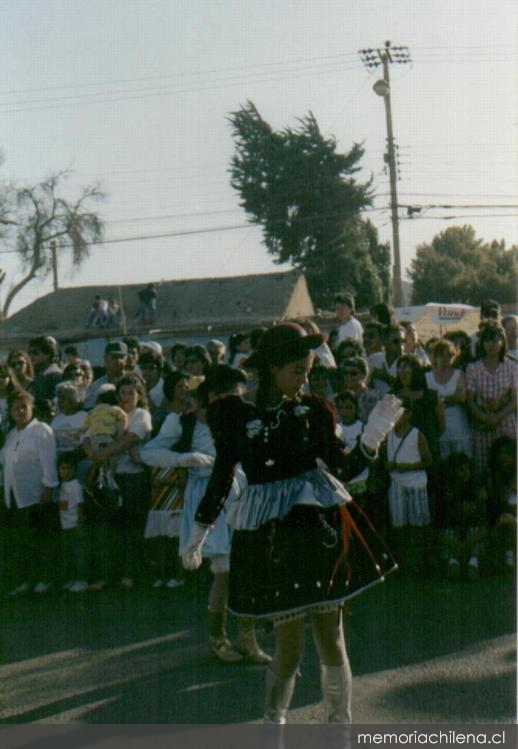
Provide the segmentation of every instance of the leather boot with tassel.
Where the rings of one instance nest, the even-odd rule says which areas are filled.
[[[246,617],[238,617],[238,635],[234,645],[235,650],[243,656],[248,662],[261,665],[268,665],[272,660],[271,656],[264,652],[257,641],[254,620]]]
[[[226,627],[227,613],[226,609],[221,612],[208,610],[208,616],[209,642],[211,652],[220,660],[225,663],[237,663],[243,660],[243,656],[233,648],[227,637]]]

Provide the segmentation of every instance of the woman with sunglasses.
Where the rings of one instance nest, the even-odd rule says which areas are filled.
[[[259,383],[255,405],[231,394],[217,399],[208,407],[208,419],[216,447],[216,461],[209,484],[196,514],[194,527],[182,557],[186,568],[195,569],[201,564],[202,546],[230,491],[235,464],[240,463],[247,478],[247,488],[228,508],[227,521],[234,529],[230,559],[229,608],[237,615],[273,621],[275,628],[275,654],[266,678],[265,723],[285,723],[304,646],[306,613],[311,616],[313,636],[321,661],[321,681],[326,723],[350,723],[351,676],[343,634],[342,609],[344,601],[391,570],[393,562],[379,538],[364,522],[343,485],[331,475],[330,470],[338,471],[346,479],[357,474],[367,463],[364,450],[377,447],[398,412],[399,402],[390,395],[363,433],[362,444],[346,455],[335,434],[335,408],[318,397],[303,394],[312,364],[314,350],[322,343],[323,335],[307,335],[299,325],[285,323],[265,331],[247,364],[257,370]],[[351,558],[362,550],[367,556],[365,577]],[[358,533],[348,533],[354,527]]]
[[[364,422],[366,422],[371,412],[377,403],[381,400],[382,396],[378,391],[367,386],[368,371],[368,362],[362,357],[353,357],[343,361],[338,371],[338,392],[348,391],[352,391],[357,398],[358,408],[358,416]]]
[[[34,378],[34,369],[30,358],[28,354],[21,350],[15,350],[10,352],[8,356],[7,365],[12,371],[16,382],[24,390],[28,392]]]

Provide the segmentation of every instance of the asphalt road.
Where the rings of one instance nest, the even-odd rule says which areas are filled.
[[[0,632],[0,722],[5,723],[168,724],[183,723],[240,723],[260,721],[265,667],[221,664],[207,653],[205,618],[208,582],[203,574],[181,590],[140,588],[127,592],[117,590],[82,594],[55,593],[2,601]],[[487,577],[473,583],[407,579],[393,575],[386,583],[352,600],[345,624],[354,680],[353,716],[355,723],[491,723],[514,722],[516,711],[515,666],[515,579],[508,577]],[[321,722],[318,664],[308,629],[308,646],[294,700],[291,721],[299,723]],[[271,651],[273,635],[260,631],[261,644]]]

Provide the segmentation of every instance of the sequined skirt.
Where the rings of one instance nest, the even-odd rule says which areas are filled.
[[[271,520],[254,530],[234,530],[231,553],[229,607],[235,614],[280,621],[298,618],[308,612],[337,608],[345,601],[371,586],[383,581],[385,576],[396,567],[392,556],[364,514],[352,501],[346,505],[327,508],[302,505],[295,505],[284,518]]]

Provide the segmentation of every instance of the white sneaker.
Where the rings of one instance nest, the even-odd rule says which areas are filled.
[[[164,581],[160,579],[156,579],[152,584],[152,588],[157,589],[163,586],[164,585]]]
[[[71,584],[69,588],[69,592],[75,593],[79,593],[86,592],[88,589],[88,582],[80,580],[82,581],[76,581]]]
[[[25,593],[29,591],[30,587],[29,582],[25,582],[21,584],[16,588],[8,592],[8,596],[13,597],[24,594]]]
[[[50,585],[44,582],[38,582],[33,589],[33,592],[39,594],[44,593],[49,589]]]
[[[182,587],[184,584],[184,580],[178,580],[174,578],[172,578],[166,583],[166,587],[171,588],[175,588]]]

